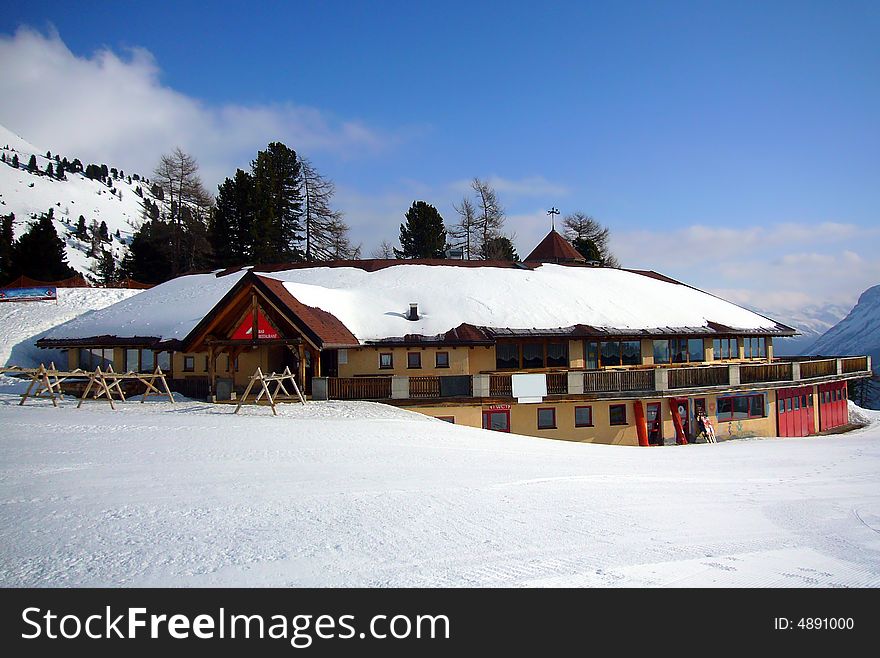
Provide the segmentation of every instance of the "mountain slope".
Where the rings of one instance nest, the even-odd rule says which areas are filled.
[[[127,177],[109,178],[110,186],[98,180],[92,180],[82,174],[67,172],[65,180],[59,180],[45,173],[48,164],[56,165],[54,153],[50,159],[46,157],[47,151],[36,147],[0,124],[0,152],[5,155],[6,163],[0,163],[0,215],[15,214],[14,231],[16,239],[26,231],[32,219],[53,209],[56,232],[65,243],[68,262],[72,268],[87,275],[96,260],[88,255],[91,247],[90,241],[78,239],[73,235],[79,216],[83,215],[87,228],[93,220],[97,223],[106,222],[111,241],[103,246],[112,252],[117,262],[121,261],[133,234],[142,219],[142,197],[135,191],[139,187],[148,198],[150,184],[132,179],[130,184]],[[26,168],[32,154],[36,157],[37,171],[32,173]],[[16,169],[11,163],[13,155],[17,156],[19,165]],[[76,155],[61,154],[72,161]]]

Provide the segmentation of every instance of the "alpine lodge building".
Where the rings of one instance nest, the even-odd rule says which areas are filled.
[[[790,327],[652,271],[598,267],[586,262],[563,237],[553,230],[523,262],[440,260],[372,260],[285,264],[184,275],[56,327],[36,343],[41,348],[66,350],[69,369],[113,366],[115,372],[164,370],[173,389],[191,397],[221,402],[238,399],[258,367],[266,374],[290,368],[311,400],[378,400],[454,423],[526,435],[574,441],[644,446],[694,442],[696,414],[706,413],[720,439],[750,436],[808,436],[847,424],[848,381],[871,375],[867,356],[774,357],[773,340],[798,333]]]

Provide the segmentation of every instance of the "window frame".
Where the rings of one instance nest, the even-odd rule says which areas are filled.
[[[183,372],[195,372],[195,355],[183,355]]]
[[[624,402],[624,404],[615,404],[609,405],[609,426],[629,426],[627,410],[627,406]],[[619,408],[623,408],[623,422],[615,422],[613,418],[612,419],[613,410]]]
[[[421,351],[416,351],[414,352],[407,352],[407,369],[422,369],[421,358]],[[416,361],[416,365],[412,365],[414,360]]]
[[[394,368],[393,352],[379,352],[379,370],[390,370]],[[387,357],[388,361],[388,365],[383,365],[383,357]]]
[[[439,351],[435,353],[435,368],[440,369],[448,369],[450,366],[449,351]],[[446,363],[441,365],[440,361],[440,356],[442,355],[445,357]]]
[[[587,427],[594,427],[592,409],[592,405],[578,405],[574,407],[574,425],[576,428]],[[584,409],[588,410],[589,416],[589,423],[585,424],[581,423],[578,423],[578,410],[584,410]]]
[[[557,416],[555,407],[540,407],[536,409],[536,422],[538,430],[543,430],[558,429],[557,424]],[[552,425],[541,425],[541,412],[549,412],[552,414]]]
[[[455,416],[435,416],[434,418],[451,424],[455,424]]]
[[[741,420],[751,420],[767,417],[766,408],[766,398],[764,393],[756,394],[719,396],[716,401],[717,408],[717,412],[716,416],[719,422],[727,422]],[[799,405],[799,397],[796,396],[785,399],[787,413],[800,408],[794,406],[793,401]],[[737,416],[737,413],[741,414],[744,412],[737,412],[735,408],[735,400],[746,400],[746,416]],[[752,399],[760,399],[760,407],[761,411],[760,415],[756,415],[752,414]],[[726,405],[728,399],[730,402],[730,412],[722,411],[722,405]]]

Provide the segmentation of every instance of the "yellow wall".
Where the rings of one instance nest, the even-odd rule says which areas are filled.
[[[409,376],[432,375],[457,375],[474,373],[495,368],[494,349],[480,346],[474,347],[459,346],[439,347],[365,347],[346,350],[348,363],[338,363],[339,377],[351,377],[359,375],[386,375]],[[421,368],[412,369],[407,367],[407,355],[410,351],[421,353]],[[380,353],[391,353],[393,357],[393,369],[379,369],[379,358]],[[449,357],[449,368],[435,368],[435,356],[438,351],[447,353]]]

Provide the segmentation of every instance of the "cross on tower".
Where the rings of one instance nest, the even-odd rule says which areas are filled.
[[[560,212],[557,208],[553,207],[551,209],[547,211],[547,214],[551,216],[551,226],[552,230],[555,230],[555,215],[558,215]]]

